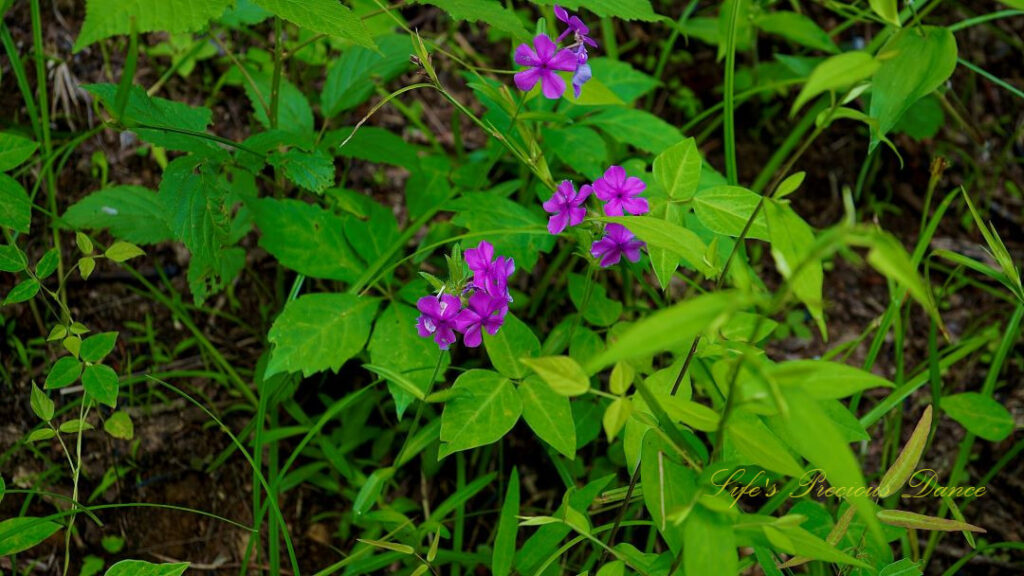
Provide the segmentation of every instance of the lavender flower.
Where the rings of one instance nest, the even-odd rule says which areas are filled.
[[[607,225],[605,229],[606,235],[592,245],[591,254],[596,258],[600,258],[600,266],[605,267],[611,266],[619,262],[623,253],[630,262],[637,262],[640,258],[640,248],[644,246],[643,242],[639,240],[624,226],[612,223]]]
[[[511,301],[507,286],[508,278],[515,271],[514,259],[501,256],[494,260],[494,247],[486,241],[481,241],[476,248],[472,248],[465,251],[465,260],[469,268],[474,274],[473,287],[484,291],[492,297],[498,299],[502,299],[507,302]]]
[[[574,37],[575,43],[586,44],[592,47],[596,48],[597,44],[593,39],[588,36],[589,32],[589,28],[584,24],[580,18],[574,15],[570,15],[565,9],[555,4],[553,10],[557,19],[567,24],[567,29],[556,39],[559,43],[568,35],[572,33]]]
[[[522,44],[517,47],[515,54],[515,63],[521,66],[527,66],[529,69],[515,73],[514,80],[519,89],[528,92],[540,81],[544,97],[551,99],[556,99],[562,96],[566,88],[565,81],[557,75],[555,71],[575,71],[578,65],[578,55],[567,49],[559,50],[556,44],[544,34],[534,37],[534,50],[526,44]]]
[[[558,186],[550,199],[543,203],[543,208],[548,212],[553,214],[549,219],[548,232],[554,235],[560,234],[567,226],[575,226],[582,222],[587,211],[583,205],[592,190],[591,186],[585,185],[577,192],[572,182],[564,179]]]
[[[638,196],[646,189],[646,185],[641,179],[634,177],[627,177],[626,172],[621,166],[611,166],[593,185],[595,195],[604,202],[604,213],[608,216],[623,216],[624,211],[633,215],[641,215],[649,212],[649,206],[647,200]]]
[[[580,45],[579,62],[571,80],[573,87],[575,98],[579,99],[582,87],[585,83],[591,79],[592,74],[590,65],[586,63],[587,55],[585,48]]]
[[[448,294],[443,294],[438,297],[424,296],[417,301],[417,307],[421,314],[417,321],[417,329],[420,337],[428,337],[432,335],[440,349],[445,350],[457,339],[454,330],[456,326],[456,319],[460,312],[461,302],[458,297]]]
[[[467,347],[477,347],[481,344],[483,328],[491,335],[496,334],[502,325],[508,310],[507,301],[495,298],[484,292],[477,291],[470,297],[468,307],[461,311],[455,321],[456,329],[464,335],[464,342]]]

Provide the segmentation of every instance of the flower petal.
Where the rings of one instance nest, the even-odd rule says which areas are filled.
[[[626,172],[622,166],[613,165],[606,170],[603,177],[611,185],[615,188],[620,188],[626,179]]]
[[[623,204],[620,198],[616,197],[613,197],[605,204],[603,209],[606,216],[623,216]]]
[[[569,213],[565,211],[561,211],[550,217],[547,228],[550,234],[554,235],[558,235],[566,228],[569,222]]]
[[[530,69],[519,72],[514,75],[514,80],[517,87],[524,92],[528,92],[534,88],[534,87],[541,78],[541,71],[536,68],[530,68]]]
[[[523,43],[516,48],[514,60],[517,65],[534,67],[539,66],[541,62],[536,53],[528,44]]]
[[[541,63],[548,63],[557,50],[557,45],[547,36],[543,34],[539,34],[534,39],[534,45],[536,52],[536,54]]]
[[[565,23],[569,23],[569,16],[567,11],[562,7],[557,4],[553,6],[553,12],[557,19]]]
[[[544,96],[549,99],[557,99],[561,97],[566,88],[564,80],[559,76],[550,70],[544,70],[540,72],[542,91]]]
[[[476,324],[464,333],[463,341],[466,346],[472,348],[478,347],[482,341],[482,333],[480,324]]]
[[[572,204],[579,206],[583,204],[588,197],[593,193],[594,189],[590,184],[581,186],[577,195],[573,200]]]
[[[622,200],[621,204],[624,211],[632,215],[641,215],[646,214],[649,210],[649,205],[647,199],[640,197],[636,197],[632,198],[627,198]]]
[[[600,178],[595,181],[592,188],[597,198],[603,201],[607,201],[617,196],[617,189],[607,180],[603,178]]]
[[[632,241],[627,243],[622,247],[622,251],[631,262],[637,262],[641,256],[640,249],[643,245],[643,243],[639,241]]]
[[[547,61],[547,67],[553,70],[568,71],[574,71],[578,64],[578,57],[575,53],[568,49],[562,49]]]
[[[417,300],[417,309],[424,315],[430,317],[436,317],[440,316],[440,305],[436,297],[430,296],[424,296]]]

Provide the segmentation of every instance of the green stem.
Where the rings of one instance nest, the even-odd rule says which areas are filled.
[[[726,58],[724,96],[724,112],[725,116],[724,127],[726,174],[727,180],[730,185],[738,185],[738,175],[736,155],[735,128],[735,72],[736,36],[738,25],[740,0],[732,0],[728,5],[730,10],[728,31],[726,41]]]

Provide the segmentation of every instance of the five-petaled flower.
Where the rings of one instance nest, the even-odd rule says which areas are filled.
[[[591,249],[591,254],[596,258],[600,258],[600,266],[605,267],[612,266],[620,261],[621,256],[625,255],[628,260],[635,262],[640,259],[640,249],[645,243],[639,240],[625,227],[619,224],[611,223],[606,226],[605,231],[606,235],[594,243]]]
[[[443,294],[437,297],[431,296],[424,296],[417,301],[417,307],[421,314],[417,321],[418,334],[422,337],[433,335],[435,341],[441,350],[446,350],[456,339],[455,333],[456,319],[460,313],[461,303],[458,297],[448,294]]]
[[[605,202],[604,211],[607,216],[623,216],[624,212],[634,215],[641,215],[649,212],[649,206],[647,200],[638,196],[646,189],[646,184],[640,179],[636,177],[627,177],[626,171],[621,166],[612,166],[606,170],[603,176],[594,182],[593,187],[596,197]]]
[[[507,301],[493,297],[487,293],[478,291],[471,296],[467,307],[460,312],[455,320],[456,329],[464,335],[463,341],[467,347],[476,348],[482,343],[482,329],[492,335],[496,334],[502,325],[508,310]]]
[[[548,228],[549,233],[558,235],[568,226],[575,226],[582,222],[586,214],[586,210],[583,204],[592,191],[591,186],[585,185],[577,192],[572,182],[564,179],[558,186],[550,199],[543,203],[544,210],[553,214],[549,219]]]
[[[496,299],[503,300],[507,302],[511,301],[507,286],[508,279],[515,269],[514,259],[503,256],[494,259],[494,250],[493,245],[486,241],[481,241],[476,248],[472,248],[465,251],[465,260],[470,270],[474,273],[473,288],[484,291]]]
[[[551,99],[560,98],[566,89],[565,81],[555,72],[560,71],[576,71],[578,64],[578,55],[567,49],[559,49],[555,43],[545,35],[541,34],[534,38],[534,49],[523,43],[517,47],[515,54],[515,63],[529,68],[515,74],[514,79],[518,88],[524,91],[529,91],[540,81],[544,97]]]
[[[596,48],[597,44],[589,35],[589,29],[578,16],[569,14],[562,6],[554,5],[554,13],[556,18],[566,24],[567,28],[558,36],[557,41],[561,42],[567,35],[572,34],[574,42],[567,48],[577,55],[577,61],[572,80],[575,97],[579,98],[583,84],[591,79],[592,73],[588,60],[587,46]]]

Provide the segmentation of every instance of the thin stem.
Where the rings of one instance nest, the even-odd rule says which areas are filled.
[[[726,42],[726,58],[724,96],[724,127],[726,174],[727,180],[730,185],[738,185],[738,175],[736,155],[735,128],[735,71],[736,39],[740,0],[734,0],[728,4],[730,11],[730,20]]]

